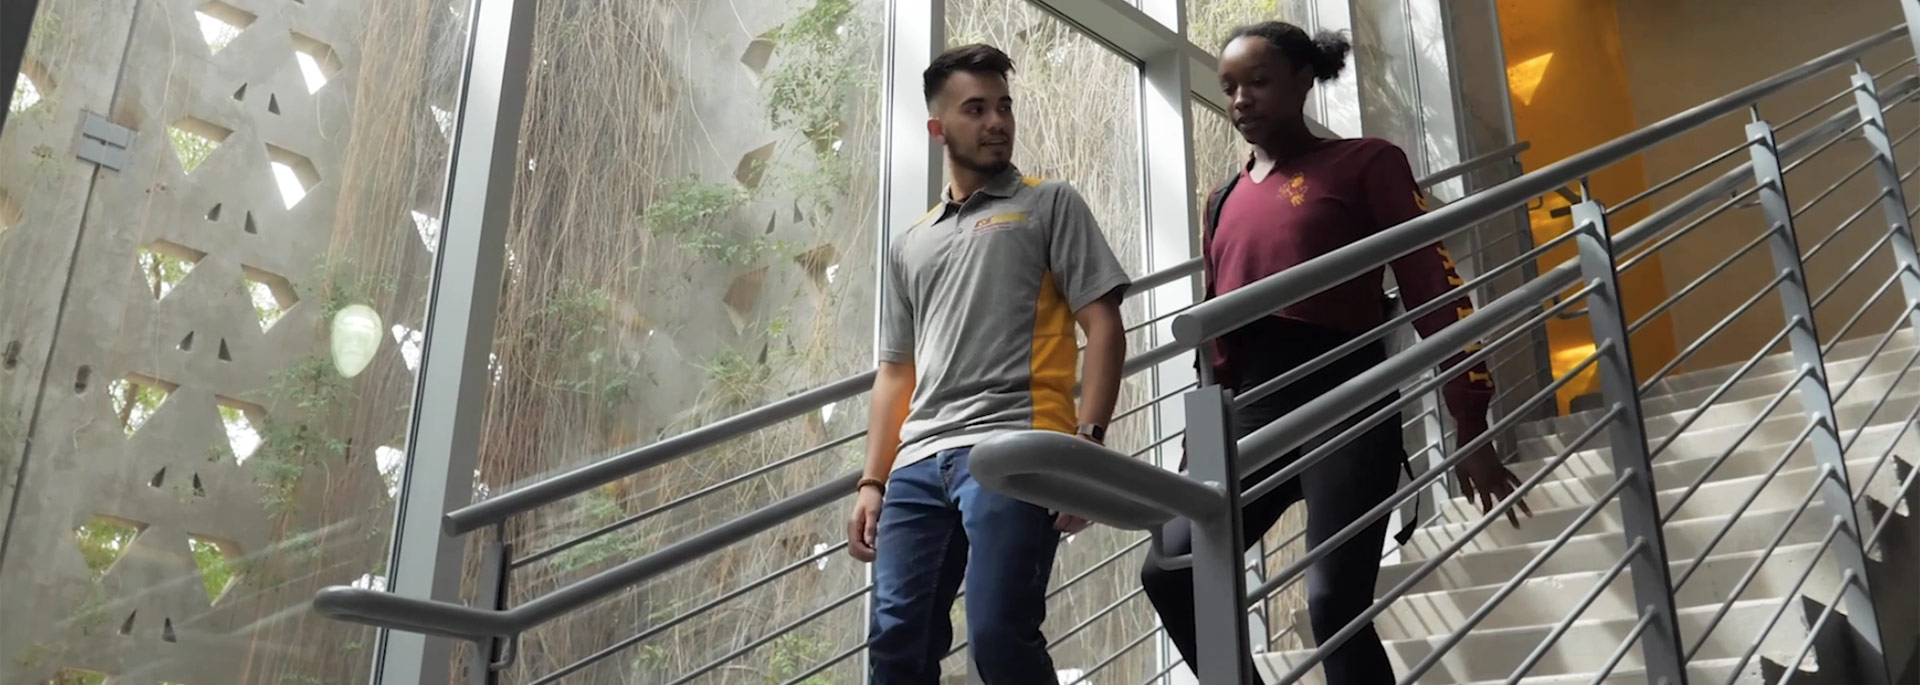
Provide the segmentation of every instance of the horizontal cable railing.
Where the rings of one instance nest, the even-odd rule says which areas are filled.
[[[974,468],[981,482],[1032,502],[1101,519],[1105,508],[1077,487],[1125,470],[1127,481],[1106,484],[1140,506],[1193,519],[1197,549],[1187,558],[1199,586],[1201,683],[1238,683],[1241,646],[1279,647],[1282,632],[1305,643],[1261,657],[1270,682],[1300,682],[1349,644],[1386,625],[1398,683],[1516,681],[1550,665],[1599,682],[1632,667],[1652,681],[1682,682],[1698,668],[1738,676],[1755,660],[1781,657],[1760,647],[1803,597],[1821,606],[1784,667],[1790,679],[1808,659],[1848,659],[1876,685],[1886,682],[1893,643],[1882,641],[1870,558],[1914,487],[1911,463],[1887,470],[1920,413],[1920,395],[1899,389],[1919,357],[1920,281],[1902,172],[1892,149],[1920,129],[1890,136],[1885,115],[1920,96],[1920,77],[1893,77],[1914,61],[1869,71],[1861,60],[1878,47],[1904,43],[1905,27],[1884,31],[1628,135],[1437,208],[1428,214],[1226,295],[1129,324],[1129,332],[1167,325],[1176,340],[1131,356],[1129,375],[1172,360],[1241,325],[1567,187],[1582,188],[1570,230],[1477,269],[1446,296],[1418,304],[1315,361],[1237,394],[1207,384],[1160,390],[1119,412],[1116,420],[1152,416],[1178,399],[1212,410],[1126,454],[1077,443],[1072,455],[1009,438],[976,446]],[[1500,414],[1480,435],[1424,434],[1425,467],[1354,518],[1314,536],[1298,529],[1249,562],[1222,535],[1240,516],[1217,484],[1272,471],[1237,494],[1242,503],[1275,494],[1384,421],[1419,426],[1440,406],[1408,412],[1476,365],[1527,361],[1528,344],[1574,312],[1584,312],[1592,343],[1561,358],[1537,386],[1503,388]],[[462,639],[511,654],[510,638],[849,496],[855,474],[826,481],[509,608],[470,607],[339,587],[322,592],[314,606],[337,618]],[[450,512],[445,530],[460,536],[865,392],[872,377],[863,373]],[[1240,613],[1271,614],[1276,593],[1293,588],[1316,563],[1374,533],[1408,504],[1433,500],[1409,543],[1384,549],[1379,589],[1322,635],[1305,635],[1290,616],[1265,616],[1269,634],[1250,640]],[[1289,386],[1456,298],[1519,277],[1469,315],[1230,445],[1223,416]],[[1747,114],[1747,140],[1606,207],[1587,185],[1591,175],[1725,117]],[[1099,625],[1110,649],[1088,656],[1073,682],[1093,682],[1161,633],[1156,626],[1110,625],[1143,595],[1137,588],[1099,600],[1052,637],[1054,646],[1078,648]],[[551,683],[661,635],[843,550],[835,543],[531,680]],[[861,438],[853,432],[502,564],[522,567]],[[866,595],[862,585],[737,642],[668,681],[693,682]],[[1496,444],[1521,476],[1508,494],[1468,501],[1441,479]],[[1763,100],[1848,64],[1855,66],[1848,88],[1776,126],[1760,117]],[[1654,302],[1631,302],[1621,281],[1655,271],[1655,261],[1698,253],[1705,244],[1715,256],[1687,267],[1687,283]],[[1142,553],[1152,538],[1136,536],[1055,586],[1050,601]],[[1189,474],[1120,468],[1183,441],[1194,466]],[[813,657],[779,682],[799,684],[857,657],[862,643]],[[1557,405],[1572,393],[1598,393],[1599,408],[1543,421],[1533,409]],[[1525,630],[1532,648],[1488,651],[1476,630]],[[1133,294],[1180,282],[1198,272],[1194,259],[1141,279]],[[1863,637],[1853,654],[1832,653],[1818,638],[1839,621]],[[1793,580],[1773,579],[1769,560],[1787,554],[1812,557]],[[1424,178],[1442,181],[1519,152],[1516,146]],[[1624,639],[1610,653],[1561,658],[1569,644]],[[1577,592],[1546,593],[1541,578],[1582,573]],[[1645,217],[1616,230],[1621,208],[1645,203]],[[1887,218],[1878,237],[1858,233],[1876,208]],[[1577,257],[1531,273],[1542,258],[1571,250]],[[1834,268],[1813,268],[1814,256],[1847,252]],[[1535,517],[1522,527],[1497,525],[1525,508]],[[1160,682],[1180,664],[1172,662],[1143,682]]]

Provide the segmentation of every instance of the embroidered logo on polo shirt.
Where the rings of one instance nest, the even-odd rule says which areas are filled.
[[[1028,215],[1024,212],[1018,211],[998,214],[979,220],[973,226],[973,233],[984,233],[1005,230],[1015,228],[1022,224]]]
[[[1295,172],[1287,183],[1281,186],[1280,191],[1281,195],[1287,197],[1291,205],[1297,207],[1304,204],[1309,187],[1306,179],[1303,173]]]

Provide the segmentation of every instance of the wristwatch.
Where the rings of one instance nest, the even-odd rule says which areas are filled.
[[[1104,444],[1104,440],[1106,433],[1106,426],[1095,424],[1081,424],[1076,431],[1076,436],[1087,439],[1099,444]]]

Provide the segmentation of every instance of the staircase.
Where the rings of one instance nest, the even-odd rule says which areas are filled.
[[[1658,446],[1703,405],[1709,407],[1655,459],[1654,479],[1663,511],[1671,512],[1665,531],[1685,651],[1701,644],[1687,666],[1692,683],[1778,683],[1791,670],[1793,683],[1854,683],[1831,664],[1844,664],[1848,629],[1839,616],[1819,620],[1842,583],[1826,542],[1831,521],[1822,520],[1817,502],[1799,513],[1818,474],[1802,430],[1809,424],[1790,385],[1799,378],[1787,353],[1764,358],[1709,406],[1703,404],[1739,370],[1732,366],[1676,376],[1652,387],[1642,402],[1653,446]],[[1418,683],[1645,683],[1640,651],[1627,649],[1609,676],[1595,680],[1634,630],[1638,619],[1628,571],[1613,573],[1628,544],[1614,503],[1603,507],[1449,651],[1443,642],[1584,515],[1614,481],[1607,447],[1575,453],[1551,471],[1528,499],[1536,514],[1516,529],[1501,521],[1467,542],[1454,559],[1417,584],[1374,622],[1401,677],[1438,650],[1447,652]],[[1896,559],[1911,567],[1920,532],[1911,515],[1920,497],[1895,498],[1920,451],[1920,430],[1903,430],[1920,404],[1920,377],[1911,330],[1903,330],[1872,358],[1875,335],[1842,343],[1828,355],[1827,374],[1835,392],[1865,369],[1848,394],[1834,398],[1844,444],[1864,425],[1846,457],[1864,536],[1889,512],[1894,517],[1878,542],[1887,552],[1869,560],[1875,589],[1905,586],[1907,591],[1877,592],[1888,658],[1898,683],[1914,682],[1915,672],[1899,677],[1915,648],[1914,568],[1891,568]],[[1401,561],[1383,567],[1379,587],[1383,594],[1463,535],[1481,515],[1471,502],[1458,498],[1444,504],[1441,518],[1400,549]],[[1531,479],[1600,417],[1597,411],[1545,420],[1523,428],[1517,474]],[[1264,654],[1259,665],[1267,682],[1275,682],[1311,651]],[[1567,616],[1579,616],[1523,679],[1509,679]],[[1297,635],[1311,636],[1305,610],[1293,617]],[[1752,426],[1751,432],[1722,463],[1721,456]],[[1318,668],[1301,683],[1324,683]],[[1706,559],[1690,575],[1687,570],[1704,550]],[[1770,414],[1767,407],[1783,391],[1787,395]],[[1604,582],[1583,613],[1580,604]],[[1741,591],[1742,579],[1757,567],[1750,584]],[[1796,660],[1811,635],[1814,648]],[[1884,453],[1893,455],[1873,474]]]

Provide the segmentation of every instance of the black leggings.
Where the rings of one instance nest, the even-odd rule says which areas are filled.
[[[1292,480],[1260,498],[1243,502],[1243,545],[1251,549],[1293,504],[1304,499],[1308,508],[1306,540],[1309,549],[1334,535],[1395,492],[1405,458],[1400,418],[1391,416]],[[1310,567],[1307,573],[1308,602],[1315,639],[1324,643],[1372,604],[1389,519],[1384,517]],[[1352,339],[1348,335],[1316,326],[1271,318],[1241,330],[1225,342],[1239,378],[1237,392],[1244,392],[1283,374]],[[1195,618],[1192,571],[1162,569],[1160,558],[1191,553],[1191,529],[1182,519],[1164,526],[1160,547],[1151,553],[1141,572],[1142,583],[1171,639],[1189,665],[1195,664]],[[1240,439],[1384,360],[1385,344],[1375,342],[1232,414],[1233,436]],[[1370,624],[1323,662],[1328,685],[1391,685],[1396,681],[1377,633]],[[1345,422],[1310,439],[1302,447],[1243,479],[1242,490],[1259,483],[1395,399],[1390,396]]]

